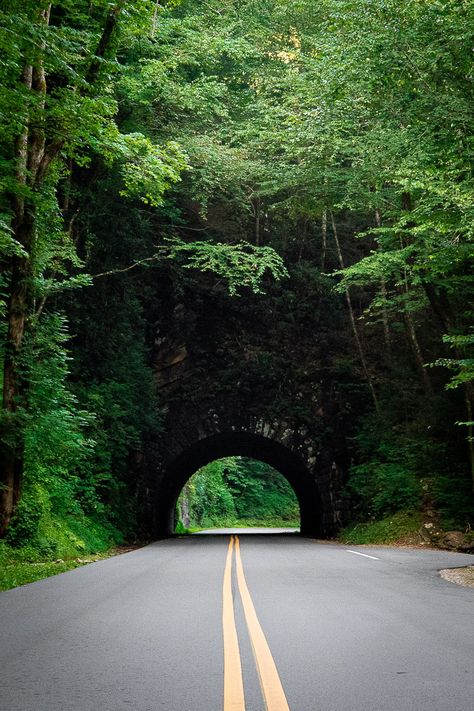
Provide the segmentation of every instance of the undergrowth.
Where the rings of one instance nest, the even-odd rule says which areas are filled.
[[[123,537],[119,531],[109,524],[104,524],[82,514],[73,515],[69,514],[58,516],[48,512],[37,523],[35,534],[23,541],[14,537],[18,529],[12,528],[12,535],[0,543],[0,590],[5,590],[73,569],[83,563],[102,557],[113,547],[123,542]],[[83,561],[84,555],[88,561]]]
[[[408,544],[417,542],[417,533],[422,525],[422,512],[411,510],[401,511],[389,515],[379,520],[368,522],[352,524],[341,531],[338,538],[342,543],[357,545],[358,544]]]

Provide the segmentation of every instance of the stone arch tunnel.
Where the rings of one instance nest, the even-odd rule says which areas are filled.
[[[175,523],[174,516],[176,501],[185,483],[198,469],[215,460],[228,456],[245,456],[263,461],[275,468],[287,479],[294,491],[299,503],[302,534],[310,536],[322,536],[322,505],[317,484],[298,454],[276,441],[264,436],[241,430],[220,433],[199,439],[187,448],[171,462],[163,471],[156,499],[156,529],[158,535],[168,535],[173,532]]]
[[[247,318],[243,302],[234,300],[222,302],[222,295],[202,294],[197,302],[193,291],[193,298],[178,303],[162,304],[165,315],[157,330],[153,362],[163,429],[155,458],[151,455],[144,471],[145,502],[143,507],[146,528],[159,536],[169,535],[174,529],[175,503],[184,484],[199,468],[212,461],[227,456],[246,456],[266,462],[285,476],[294,490],[300,506],[302,533],[309,536],[330,537],[336,534],[347,520],[347,501],[343,493],[350,461],[349,442],[352,413],[344,392],[326,362],[329,353],[323,347],[325,340],[315,344],[312,333],[308,354],[295,354],[292,344],[286,344],[288,352],[271,342],[271,334],[266,325]]]
[[[219,415],[215,410],[209,410],[205,413],[188,408],[173,411],[173,417],[169,417],[166,440],[168,445],[150,484],[151,498],[150,502],[154,532],[159,537],[170,535],[174,530],[175,504],[185,483],[198,469],[212,461],[228,456],[245,456],[266,462],[281,473],[292,486],[299,503],[301,531],[303,535],[315,537],[330,537],[341,527],[344,503],[339,494],[344,471],[328,445],[318,449],[314,439],[305,427],[296,428],[285,421],[269,423],[254,417],[238,418],[235,414],[232,420],[232,410],[227,402]]]

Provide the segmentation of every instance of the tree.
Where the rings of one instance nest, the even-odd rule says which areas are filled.
[[[117,102],[113,94],[118,75],[117,51],[142,35],[151,43],[156,23],[156,5],[147,0],[88,3],[19,3],[14,0],[1,12],[0,45],[8,59],[2,66],[2,153],[5,170],[2,185],[1,249],[5,272],[5,313],[6,331],[3,364],[3,401],[2,420],[0,533],[5,531],[19,496],[23,469],[23,447],[22,412],[28,408],[28,381],[22,380],[19,367],[25,335],[36,327],[48,299],[68,289],[89,285],[93,279],[80,271],[85,265],[78,255],[78,240],[74,225],[83,207],[87,168],[92,176],[105,168],[119,173],[116,190],[123,199],[138,200],[153,209],[163,206],[163,194],[180,176],[187,165],[185,153],[172,137],[159,144],[139,131],[120,132],[117,122]],[[200,242],[192,246],[175,238],[137,260],[131,253],[126,263],[95,275],[96,279],[162,259],[176,259],[186,267],[214,271],[227,281],[234,292],[243,281],[255,290],[267,269],[280,279],[285,273],[281,260],[266,247],[259,251],[250,245],[223,245]]]
[[[92,7],[89,3],[27,3],[9,2],[1,14],[0,44],[7,60],[2,66],[2,151],[5,170],[3,180],[3,259],[7,273],[5,317],[7,326],[3,367],[3,435],[0,464],[1,473],[1,531],[5,531],[19,495],[23,468],[22,439],[18,410],[25,404],[27,384],[21,380],[18,366],[26,331],[41,312],[45,295],[45,279],[49,268],[53,282],[65,272],[68,263],[79,265],[70,232],[72,216],[68,215],[69,184],[72,165],[88,163],[91,153],[108,157],[128,152],[130,160],[125,181],[127,189],[136,189],[136,173],[139,163],[149,162],[156,150],[143,139],[138,151],[134,137],[131,144],[121,141],[114,119],[116,104],[110,92],[112,71],[119,30],[124,30],[131,19],[150,12],[150,4],[146,2],[127,3],[120,0],[114,4],[99,2]],[[176,180],[181,165],[167,167],[167,155],[156,155],[148,171],[155,174],[153,188],[164,190],[171,180]],[[162,177],[157,186],[156,172]]]

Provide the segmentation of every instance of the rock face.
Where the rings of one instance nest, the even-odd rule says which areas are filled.
[[[474,552],[474,536],[471,534],[466,534],[460,531],[447,531],[442,537],[440,542],[442,546],[449,549],[467,553]]]
[[[463,533],[462,531],[453,530],[447,532],[442,530],[438,523],[429,522],[425,522],[420,530],[420,536],[424,542],[432,546],[450,550],[468,553],[474,552],[474,532]]]
[[[426,543],[432,546],[436,547],[441,545],[442,538],[444,533],[439,525],[438,521],[429,521],[424,523],[419,532],[422,540]]]
[[[347,437],[350,432],[350,407],[338,390],[335,377],[327,363],[328,336],[316,338],[314,331],[303,332],[298,338],[282,341],[278,336],[279,323],[270,315],[251,310],[251,318],[238,299],[230,300],[221,294],[214,302],[207,292],[202,302],[170,304],[163,311],[169,315],[158,325],[154,366],[164,422],[163,443],[160,447],[160,459],[148,476],[148,489],[156,534],[168,534],[173,530],[175,503],[183,485],[198,468],[220,457],[235,455],[247,456],[266,461],[282,473],[292,485],[300,503],[302,530],[309,535],[332,536],[345,522],[346,502],[341,493],[349,464]],[[287,323],[280,333],[288,334]]]

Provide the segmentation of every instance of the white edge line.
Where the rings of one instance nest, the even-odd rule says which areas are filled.
[[[346,552],[348,552],[361,556],[371,559],[376,560],[380,560],[380,559],[374,556],[366,554],[357,551],[349,550],[351,549],[346,549]]]

